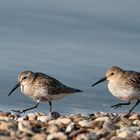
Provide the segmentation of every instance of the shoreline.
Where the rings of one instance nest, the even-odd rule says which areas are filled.
[[[128,118],[125,118],[125,113],[117,114],[118,113],[99,112],[95,112],[92,114],[85,113],[65,115],[54,112],[54,114],[45,114],[41,112],[37,112],[33,113],[23,114],[23,116],[19,116],[9,112],[0,112],[0,139],[5,140],[32,140],[53,140],[57,138],[59,140],[82,140],[80,139],[87,140],[89,139],[94,140],[99,140],[97,139],[105,140],[109,139],[110,140],[125,140],[123,139],[132,140],[136,140],[140,139],[140,115],[137,115],[139,114],[133,112]]]

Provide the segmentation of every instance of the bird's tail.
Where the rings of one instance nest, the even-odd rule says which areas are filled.
[[[66,89],[67,93],[71,93],[78,92],[84,92],[82,90],[69,87],[69,88]]]

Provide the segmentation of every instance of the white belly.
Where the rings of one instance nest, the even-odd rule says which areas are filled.
[[[48,90],[46,87],[42,88],[44,87],[34,89],[32,90],[29,89],[27,85],[27,87],[25,86],[21,86],[21,91],[27,96],[36,101],[38,101],[38,100],[42,102],[53,101],[54,100],[58,100],[68,95],[72,95],[70,94],[60,94],[62,93],[58,94],[50,94],[49,95]]]
[[[113,84],[109,82],[108,84],[108,88],[111,93],[111,94],[120,99],[126,101],[134,100],[139,98],[140,100],[140,91],[136,89],[132,88],[134,87],[129,87],[125,88],[125,87],[120,85],[118,86]]]

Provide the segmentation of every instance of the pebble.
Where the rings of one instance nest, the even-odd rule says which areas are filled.
[[[44,122],[52,120],[52,116],[48,115],[50,116],[38,116],[37,119],[39,121]]]
[[[134,125],[136,125],[140,127],[140,120],[135,120],[131,123]]]
[[[34,113],[29,113],[27,116],[29,120],[36,120],[37,119],[37,115]]]
[[[22,120],[24,121],[19,121],[18,126],[19,131],[27,133],[32,133],[31,129],[32,127],[30,122],[28,121]]]
[[[56,133],[53,133],[48,135],[47,140],[67,140],[68,139],[66,135],[64,133],[60,132]]]
[[[136,134],[140,139],[140,130],[136,132]]]
[[[5,121],[1,122],[0,120],[0,131],[4,130],[4,131],[8,130],[8,132],[11,128],[12,129],[16,128],[16,123],[12,121],[12,122]]]
[[[115,130],[115,126],[110,122],[104,122],[103,127],[105,129],[110,132],[114,130]]]
[[[103,126],[104,121],[103,123],[103,121],[99,121],[95,120],[97,121],[91,121],[88,123],[88,127],[94,129],[98,129],[96,128],[101,129]]]
[[[50,133],[54,133],[59,132],[59,130],[58,126],[54,124],[55,125],[51,125],[47,128],[47,132]]]
[[[74,129],[75,125],[74,121],[73,123],[72,121],[66,128],[66,132],[68,133],[72,131]]]
[[[62,125],[60,124],[68,125],[71,121],[71,119],[67,118],[58,118],[55,122],[55,124]]]
[[[81,113],[81,117],[84,117],[89,118],[90,116],[88,113],[84,112],[85,113]]]
[[[0,116],[0,121],[9,121],[13,120],[13,118],[6,116]]]
[[[95,119],[95,121],[102,121],[107,122],[111,122],[110,118],[105,116],[106,117],[100,117]]]
[[[0,111],[0,116],[2,116],[6,117],[10,115],[12,113],[8,112],[4,112]]]
[[[83,127],[87,127],[89,124],[87,120],[83,120],[78,123],[78,124]]]
[[[130,130],[131,129],[125,128],[118,134],[118,137],[122,138],[131,137],[133,134],[134,133]]]
[[[76,138],[76,140],[97,140],[97,136],[96,133],[84,133],[86,134],[82,133],[84,134],[79,134]]]
[[[44,134],[35,134],[32,138],[32,140],[46,140],[46,135]]]
[[[26,116],[21,117],[17,118],[17,122],[18,121],[28,120],[28,117]]]

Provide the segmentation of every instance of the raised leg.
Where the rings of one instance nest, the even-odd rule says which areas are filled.
[[[123,105],[130,105],[131,102],[130,101],[126,103],[119,103],[111,106],[111,107],[116,109],[117,108],[122,106]]]
[[[49,103],[50,112],[52,112],[52,102],[50,100]]]
[[[39,104],[39,102],[36,102],[38,103],[34,106],[23,110],[12,110],[12,111],[17,113],[18,114],[25,113],[27,111],[37,108],[37,107]]]

